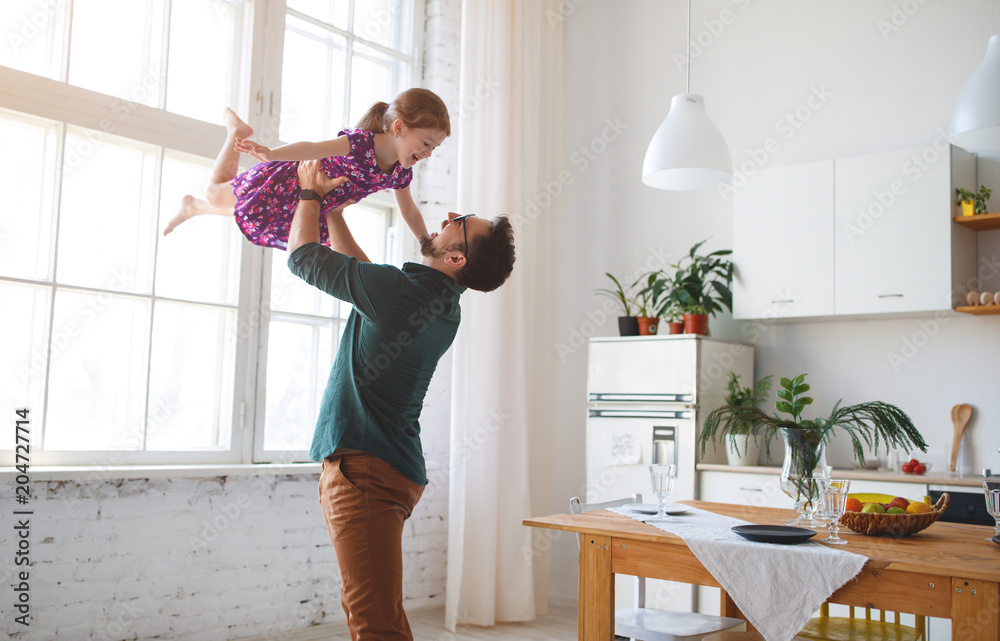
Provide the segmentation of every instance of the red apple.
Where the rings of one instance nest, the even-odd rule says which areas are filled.
[[[906,510],[910,502],[906,499],[901,497],[896,497],[889,503],[889,507],[897,507]]]

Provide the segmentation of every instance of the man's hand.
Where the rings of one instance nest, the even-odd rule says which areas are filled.
[[[262,162],[268,162],[273,159],[272,150],[254,141],[240,138],[235,138],[234,148],[241,153],[249,155]]]
[[[298,175],[301,189],[310,189],[318,193],[323,196],[330,191],[350,180],[344,176],[340,176],[336,178],[330,178],[322,169],[322,164],[320,160],[311,160],[298,162]]]

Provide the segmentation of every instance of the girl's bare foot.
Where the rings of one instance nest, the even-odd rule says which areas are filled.
[[[229,137],[248,138],[253,135],[253,128],[241,120],[232,109],[226,108],[224,112],[224,119],[226,123],[227,131]]]
[[[170,220],[164,230],[163,235],[165,236],[172,232],[177,226],[194,216],[204,214],[217,213],[215,208],[210,205],[207,201],[196,198],[190,195],[185,195],[182,199],[180,211]]]

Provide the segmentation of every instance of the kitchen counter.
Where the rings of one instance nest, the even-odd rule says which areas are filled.
[[[964,486],[982,489],[982,477],[978,475],[951,475],[934,470],[920,475],[875,470],[847,469],[834,468],[836,477],[861,480],[917,483],[929,485]],[[776,466],[733,466],[725,464],[711,464],[701,463],[696,465],[696,471],[713,471],[756,474],[776,476],[780,475],[781,468]]]

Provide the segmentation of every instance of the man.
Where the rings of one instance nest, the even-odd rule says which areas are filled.
[[[421,239],[422,264],[406,263],[403,268],[371,264],[354,240],[339,210],[326,216],[332,246],[319,245],[320,200],[336,183],[319,170],[319,161],[299,164],[300,200],[290,229],[288,265],[292,272],[318,288],[353,305],[325,391],[309,456],[324,463],[318,492],[341,572],[343,605],[353,641],[413,640],[402,605],[402,527],[428,483],[419,435],[419,415],[427,388],[437,363],[453,341],[460,319],[459,296],[468,288],[492,292],[510,275],[514,260],[513,234],[506,216],[491,220],[451,213],[439,232]]]

